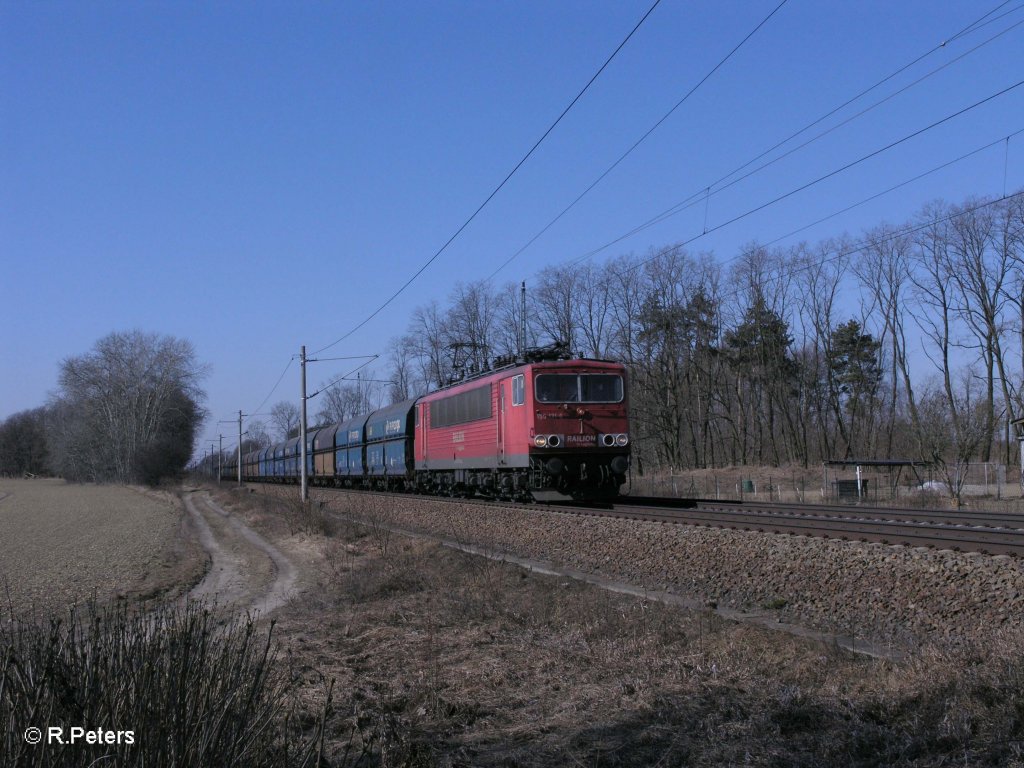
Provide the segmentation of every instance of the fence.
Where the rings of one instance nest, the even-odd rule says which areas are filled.
[[[630,488],[631,494],[690,498],[821,503],[845,502],[887,504],[910,504],[919,499],[949,498],[951,494],[944,477],[934,470],[902,468],[899,472],[896,467],[861,467],[859,489],[856,467],[818,467],[804,468],[757,468],[737,467],[679,472],[653,472],[641,477],[634,474]],[[971,463],[960,468],[961,496],[966,498],[1021,499],[1022,495],[1020,467],[991,463]]]

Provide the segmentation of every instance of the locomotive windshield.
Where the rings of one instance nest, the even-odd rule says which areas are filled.
[[[612,374],[538,374],[535,380],[536,398],[538,402],[555,402],[610,403],[621,402],[623,398],[623,384],[621,376]]]

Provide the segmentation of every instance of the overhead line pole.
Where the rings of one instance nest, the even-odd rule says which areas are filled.
[[[243,414],[241,410],[239,410],[238,423],[238,441],[237,456],[238,460],[237,467],[237,478],[238,486],[242,487],[242,424]]]
[[[301,469],[300,473],[301,479],[301,502],[308,502],[307,467],[307,402],[306,379],[306,347],[302,344],[300,353],[301,365],[301,413],[300,417]]]
[[[222,445],[223,441],[223,436],[221,433],[219,436],[218,459],[218,474],[217,478],[218,486],[221,482],[221,478],[223,467],[222,465],[223,461],[223,449]]]
[[[526,283],[522,280],[521,287],[521,302],[520,333],[519,356],[520,360],[525,360],[525,353],[527,345],[526,330],[527,326],[526,317]]]

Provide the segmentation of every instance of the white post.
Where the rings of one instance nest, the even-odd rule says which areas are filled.
[[[1022,496],[1024,496],[1024,425],[1022,425],[1019,436],[1020,450],[1019,449],[1021,466],[1020,477],[1020,481]]]

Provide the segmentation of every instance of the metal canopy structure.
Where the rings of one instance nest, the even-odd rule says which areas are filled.
[[[829,460],[822,462],[824,473],[824,489],[829,489],[828,472],[829,467],[840,467],[844,468],[855,467],[857,476],[855,481],[846,481],[836,480],[836,493],[840,496],[854,496],[861,499],[866,493],[866,481],[861,478],[863,468],[888,469],[890,488],[895,489],[898,485],[904,468],[910,468],[919,484],[924,483],[918,468],[931,470],[934,466],[932,462],[904,459],[849,459],[847,460]],[[847,488],[848,483],[851,487]]]

